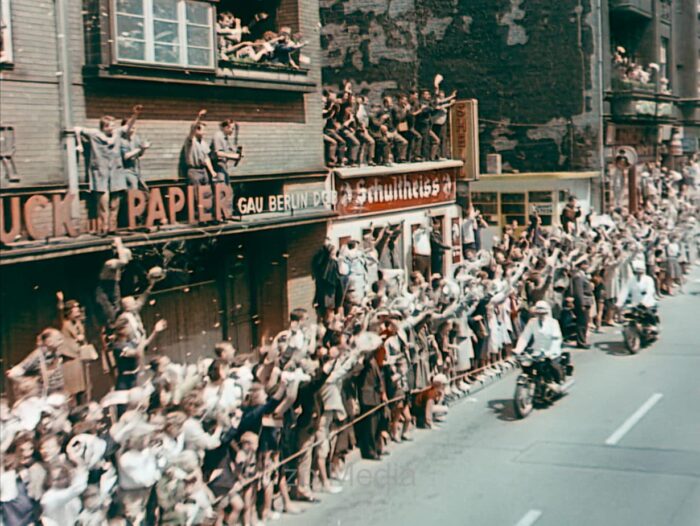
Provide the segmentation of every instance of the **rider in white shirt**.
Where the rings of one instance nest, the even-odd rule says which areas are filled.
[[[639,260],[635,260],[632,264],[634,276],[628,280],[618,297],[617,306],[619,308],[623,307],[627,300],[634,306],[641,305],[650,309],[656,307],[657,303],[655,296],[656,291],[654,279],[650,276],[646,274],[646,267],[643,261]]]
[[[543,355],[550,360],[552,381],[547,384],[554,392],[559,392],[559,387],[565,376],[561,365],[558,360],[562,353],[561,347],[563,339],[559,322],[551,315],[551,307],[547,301],[542,300],[537,302],[533,311],[534,315],[528,322],[520,336],[514,350],[515,354],[519,355],[529,348],[532,356]]]
[[[551,359],[555,359],[561,356],[562,334],[558,321],[552,317],[550,305],[545,301],[538,301],[535,306],[534,311],[535,316],[530,319],[520,336],[513,353],[520,354],[532,343],[531,348],[531,354],[542,354]]]

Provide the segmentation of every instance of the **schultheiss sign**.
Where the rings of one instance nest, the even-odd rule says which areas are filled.
[[[383,175],[352,178],[345,179],[336,174],[335,187],[337,194],[336,211],[341,215],[356,215],[413,208],[434,204],[442,204],[454,201],[456,197],[456,169],[449,169],[393,175]]]

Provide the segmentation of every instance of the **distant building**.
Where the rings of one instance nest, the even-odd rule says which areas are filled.
[[[495,232],[515,220],[522,228],[530,212],[537,207],[546,223],[556,222],[559,210],[569,193],[576,193],[585,208],[602,205],[602,176],[620,144],[639,149],[640,160],[648,160],[647,153],[670,165],[678,161],[670,156],[671,135],[682,130],[685,156],[697,150],[698,124],[698,8],[696,0],[558,0],[532,2],[477,0],[466,2],[396,2],[381,0],[358,2],[331,0],[321,4],[323,85],[336,87],[345,79],[352,80],[355,92],[365,92],[373,98],[431,85],[436,74],[443,74],[445,90],[458,89],[460,97],[478,99],[481,180],[470,184],[471,199],[482,208]],[[659,64],[655,82],[645,85],[629,85],[614,78],[613,55],[617,45],[625,48],[627,55],[648,69],[649,63]],[[487,173],[487,156],[500,154],[503,174]],[[518,179],[508,179],[508,173],[519,173]],[[670,80],[668,84],[660,82],[663,75]]]

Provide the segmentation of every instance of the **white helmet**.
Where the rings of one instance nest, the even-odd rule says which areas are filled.
[[[535,305],[533,310],[534,314],[538,314],[551,315],[551,308],[550,304],[546,301],[542,300],[539,300]]]
[[[634,272],[640,272],[645,273],[646,271],[646,266],[644,262],[640,260],[637,260],[633,261],[632,266]]]

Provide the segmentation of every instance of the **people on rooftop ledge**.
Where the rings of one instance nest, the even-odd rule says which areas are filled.
[[[352,83],[344,80],[339,91],[328,89],[323,90],[323,107],[325,154],[326,164],[331,167],[342,166],[354,167],[363,165],[372,166],[409,162],[444,160],[449,157],[448,133],[449,109],[455,102],[456,91],[447,96],[441,88],[443,75],[436,75],[433,89],[410,90],[407,94],[402,93],[397,96],[385,95],[380,103],[371,104],[367,96],[354,93]]]

